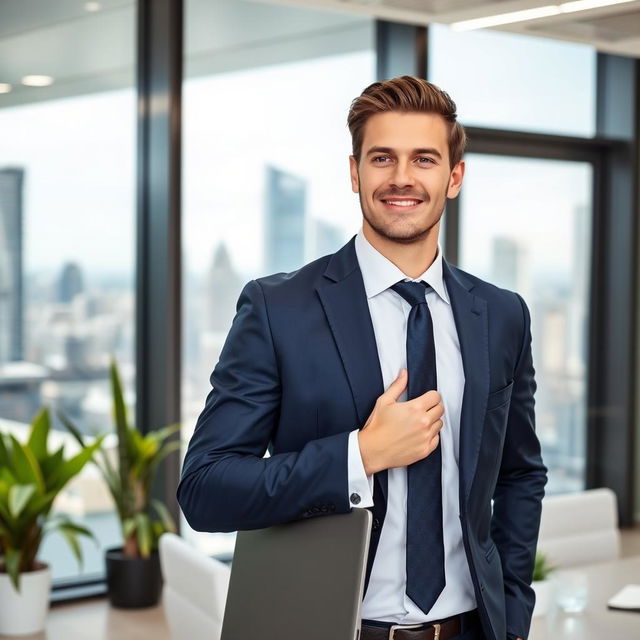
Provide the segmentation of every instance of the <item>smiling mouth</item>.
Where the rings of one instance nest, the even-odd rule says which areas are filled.
[[[381,201],[389,208],[396,210],[407,210],[412,209],[423,203],[423,200],[412,198],[406,198],[402,199],[382,199]]]

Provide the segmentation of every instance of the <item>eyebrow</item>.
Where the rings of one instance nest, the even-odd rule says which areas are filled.
[[[417,148],[412,150],[413,154],[418,154],[433,155],[442,161],[442,155],[437,149],[433,148]],[[368,156],[374,153],[380,153],[393,154],[394,152],[393,148],[386,147],[374,146],[368,150],[366,155]]]

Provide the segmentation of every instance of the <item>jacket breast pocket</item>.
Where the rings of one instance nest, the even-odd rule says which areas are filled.
[[[492,392],[488,395],[486,411],[488,412],[494,409],[501,407],[509,402],[511,397],[513,386],[513,380],[509,384],[502,388]]]

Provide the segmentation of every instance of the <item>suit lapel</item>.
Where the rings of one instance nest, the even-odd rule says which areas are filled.
[[[357,260],[354,237],[345,246],[332,256],[322,277],[315,288],[319,296],[343,364],[349,383],[359,421],[359,428],[363,427],[372,410],[376,400],[383,392],[384,388],[377,347],[362,276]],[[386,501],[387,487],[386,472],[375,475]]]
[[[450,299],[461,350],[465,380],[460,425],[459,463],[461,488],[464,489],[464,499],[468,496],[475,473],[479,452],[490,380],[488,334],[488,322],[487,301],[471,293],[474,284],[466,278],[463,273],[451,266],[443,259],[443,273]]]
[[[384,390],[374,332],[361,273],[356,257],[354,237],[346,245],[332,256],[323,275],[316,287],[346,373],[361,429],[370,414],[377,398]],[[443,260],[443,274],[449,295],[461,350],[465,380],[461,414],[459,455],[460,481],[467,499],[476,470],[490,380],[488,334],[488,314],[486,301],[472,293],[473,283],[460,271]],[[376,473],[376,483],[383,494],[385,503],[387,498],[387,472]]]

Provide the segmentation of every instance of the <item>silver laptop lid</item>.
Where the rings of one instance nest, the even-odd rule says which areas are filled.
[[[364,583],[372,518],[370,510],[354,508],[350,513],[317,517],[263,529],[238,533],[236,543],[222,629],[221,640],[339,640],[356,640],[359,636]]]

